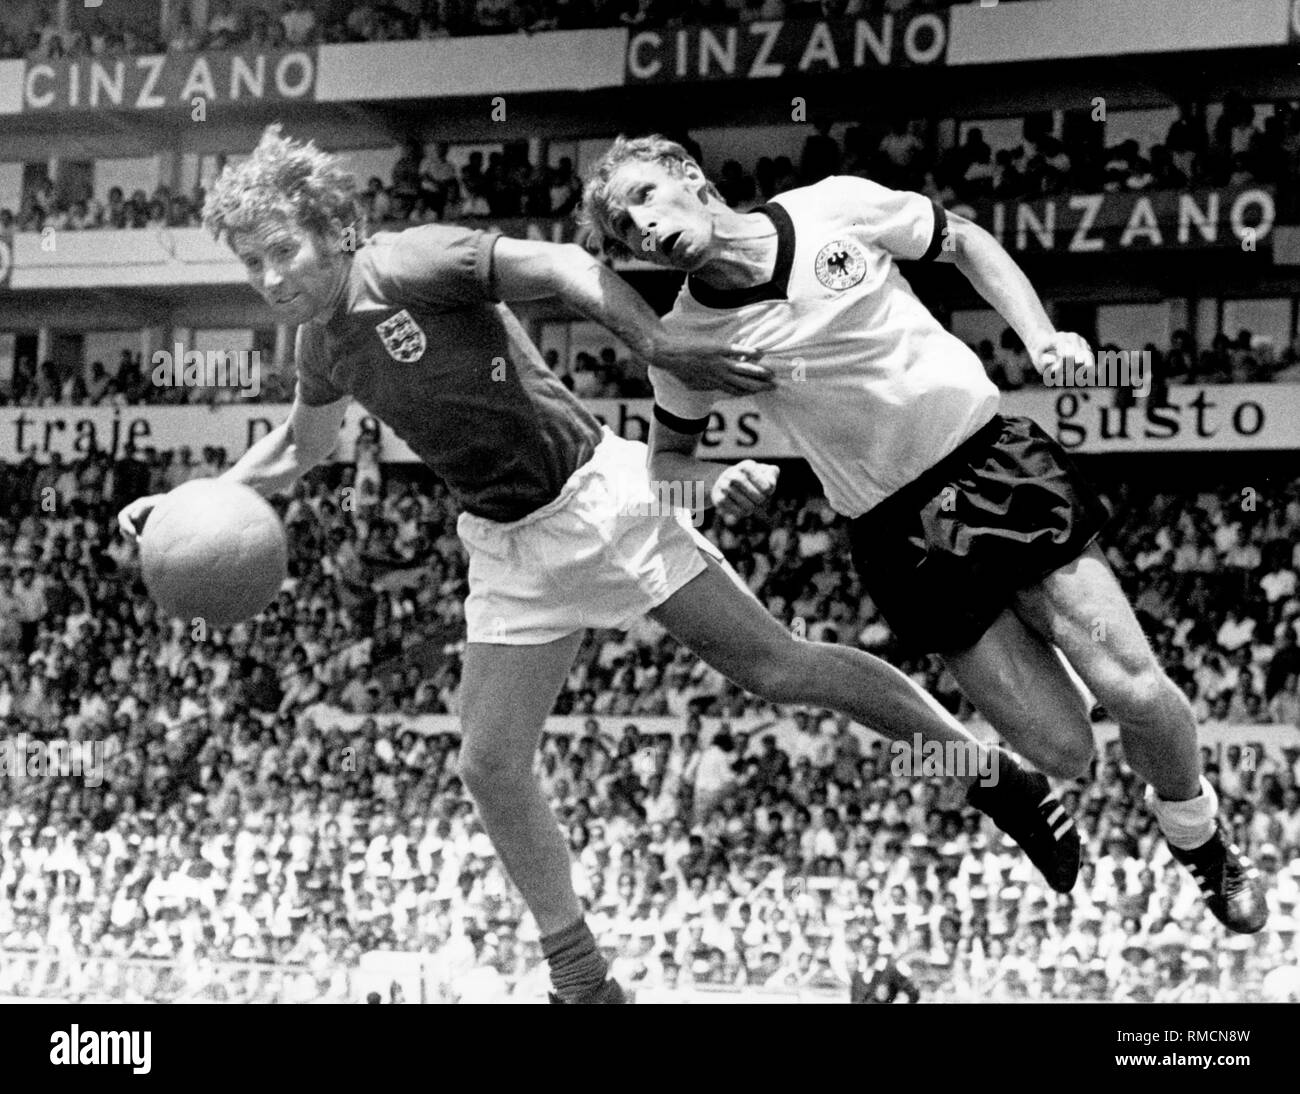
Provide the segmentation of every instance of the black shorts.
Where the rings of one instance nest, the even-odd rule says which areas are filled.
[[[1008,606],[1015,591],[1034,584],[1079,556],[1101,531],[1109,513],[1057,443],[1029,419],[997,416],[933,467],[850,524],[852,557],[865,587],[901,643],[915,652],[956,652],[972,646]]]

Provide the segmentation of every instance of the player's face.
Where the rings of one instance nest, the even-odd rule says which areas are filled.
[[[695,166],[686,164],[677,176],[660,164],[633,161],[621,167],[613,177],[611,188],[611,222],[620,241],[638,258],[663,266],[688,271],[696,270],[708,260],[713,234],[712,220],[705,203],[706,179]]]
[[[233,236],[230,245],[244,265],[250,284],[269,305],[279,321],[292,326],[327,317],[346,272],[346,254],[339,248],[331,248],[321,235],[287,219],[269,218],[256,229]]]

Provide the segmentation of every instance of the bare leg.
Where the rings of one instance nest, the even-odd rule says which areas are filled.
[[[1171,801],[1187,800],[1199,794],[1200,762],[1194,714],[1185,696],[1163,671],[1105,557],[1094,544],[1074,562],[1054,572],[1037,585],[1018,594],[1015,612],[1047,641],[1055,643],[1119,726],[1126,759],[1135,772],[1153,787],[1160,798]]]
[[[1044,773],[1059,778],[1077,778],[1086,772],[1095,750],[1089,712],[1077,687],[1062,665],[1054,648],[1009,610],[1001,615],[975,645],[958,653],[944,655],[943,660],[970,701],[1019,753]]]
[[[460,771],[504,868],[523,896],[543,937],[572,926],[583,914],[572,886],[570,853],[534,775],[535,757],[543,727],[576,655],[583,632],[577,632],[549,644],[524,646],[469,643],[464,658]]]
[[[1094,546],[1069,565],[1056,571],[1036,586],[1017,595],[1016,614],[1046,638],[1056,644],[1118,724],[1127,762],[1149,785],[1147,800],[1175,858],[1186,866],[1201,888],[1209,909],[1230,930],[1240,933],[1258,932],[1269,918],[1265,890],[1259,870],[1224,836],[1217,817],[1217,794],[1201,776],[1195,719],[1188,700],[1161,669],[1104,555]]]
[[[946,761],[954,745],[962,763],[944,764],[945,773],[965,782],[968,802],[986,813],[1003,831],[1012,835],[1055,890],[1068,893],[1077,879],[1081,846],[1072,819],[1066,817],[1044,774],[1030,774],[972,737],[932,697],[901,672],[869,654],[837,645],[795,640],[747,590],[740,589],[714,559],[707,558],[708,568],[651,613],[674,635],[743,688],[778,703],[806,703],[832,707],[895,740],[912,741],[918,734],[925,744],[942,742]]]
[[[706,555],[708,568],[651,613],[667,630],[738,685],[773,702],[831,707],[894,740],[911,741],[918,732],[925,740],[963,742],[974,751],[984,749],[935,699],[897,669],[862,651],[828,643],[814,643],[796,639],[750,594],[736,585],[721,565]]]

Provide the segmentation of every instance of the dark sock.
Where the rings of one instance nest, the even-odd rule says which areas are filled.
[[[591,994],[603,984],[608,974],[608,965],[597,949],[596,941],[584,919],[580,919],[572,925],[541,939],[543,953],[548,963],[556,994],[566,1003],[574,1003]]]

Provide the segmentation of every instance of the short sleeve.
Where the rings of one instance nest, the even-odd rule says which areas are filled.
[[[894,190],[871,181],[853,176],[839,176],[830,181],[841,191],[844,206],[885,251],[901,259],[918,260],[934,258],[941,248],[946,227],[946,216],[941,208],[924,195],[909,191]]]
[[[389,256],[386,273],[392,284],[392,298],[437,310],[448,310],[480,304],[497,302],[492,283],[492,257],[494,244],[501,233],[450,225],[427,225],[398,233]]]
[[[719,394],[715,392],[691,390],[669,372],[652,366],[648,370],[648,376],[654,391],[656,413],[663,411],[673,418],[681,420],[685,423],[697,422],[708,418]]]
[[[297,397],[305,406],[324,406],[347,397],[349,393],[338,388],[331,380],[329,364],[324,352],[323,336],[319,329],[308,325],[298,327],[295,356],[297,377]]]

